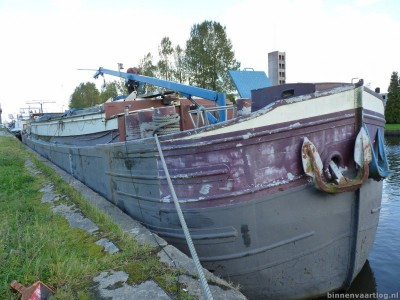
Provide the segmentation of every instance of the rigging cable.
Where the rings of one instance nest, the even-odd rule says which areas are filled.
[[[174,260],[165,249],[159,242],[154,233],[150,230],[149,229],[150,235],[151,235],[158,246],[165,254],[170,260],[174,266],[174,267],[177,271],[176,284],[176,291],[178,298],[178,300],[181,299],[180,294],[180,288],[181,284],[179,278],[181,274],[179,269]],[[144,220],[141,203],[141,199],[138,199],[138,205],[142,220]],[[128,152],[127,141],[124,142],[126,155],[127,159],[129,157]],[[132,186],[134,186],[134,183],[132,169],[131,167],[130,171]],[[143,224],[142,222],[139,223]]]
[[[212,300],[213,298],[204,274],[203,269],[201,265],[196,251],[185,220],[178,200],[167,168],[157,134],[154,134],[154,136],[161,161],[171,194],[174,202],[181,225],[193,260],[198,274],[199,276],[204,295],[207,300]]]

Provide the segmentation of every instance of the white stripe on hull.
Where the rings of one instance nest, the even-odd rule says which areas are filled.
[[[231,125],[189,136],[182,139],[188,139],[201,138],[214,135],[256,128],[262,126],[272,125],[281,123],[316,117],[344,111],[352,110],[358,107],[356,100],[357,89],[345,87],[331,90],[328,92],[315,93],[315,98],[309,95],[296,97],[288,99],[284,105],[273,107],[273,104],[267,106],[241,122]],[[384,113],[384,108],[382,100],[366,92],[362,91],[362,105],[364,109],[367,109],[383,115]],[[293,126],[296,126],[295,122]]]
[[[118,122],[116,118],[108,120],[105,119],[105,113],[97,114],[64,118],[52,121],[40,122],[31,122],[31,133],[41,136],[50,136],[54,137],[71,136],[77,136],[90,134],[118,129]]]

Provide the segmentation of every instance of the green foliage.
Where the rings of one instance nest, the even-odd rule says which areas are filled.
[[[127,95],[128,91],[127,87],[125,85],[125,80],[116,80],[118,81],[114,81],[114,82],[116,86],[118,95]]]
[[[139,68],[142,75],[164,79],[182,83],[187,83],[200,87],[226,93],[234,91],[234,87],[227,72],[229,70],[238,70],[240,66],[240,62],[236,61],[231,41],[227,38],[226,29],[220,23],[212,21],[204,21],[203,23],[194,25],[191,30],[190,38],[186,43],[186,50],[179,45],[175,46],[167,36],[162,39],[158,49],[159,61],[155,63],[152,55],[149,53],[140,61]],[[146,87],[147,92],[151,92],[159,88]]]
[[[100,93],[94,83],[89,82],[85,83],[81,83],[75,90],[71,97],[70,108],[84,108],[89,107],[106,102],[108,100],[122,94],[127,95],[127,89],[124,84],[124,80],[114,81],[109,82],[103,86]]]
[[[153,57],[149,51],[140,61],[139,66],[139,71],[141,75],[152,77],[155,77],[157,72],[157,68],[158,67],[153,64]],[[145,89],[146,93],[150,93],[156,90],[157,90],[157,88],[146,84]]]
[[[105,85],[102,90],[100,96],[100,103],[103,103],[107,101],[108,99],[116,97],[118,94],[119,87],[117,82],[115,81],[114,81]]]
[[[159,73],[159,77],[166,80],[173,80],[173,72],[171,62],[172,64],[172,59],[174,51],[172,44],[172,43],[168,37],[164,37],[161,41],[159,48],[159,56],[160,58],[157,64],[158,71]]]
[[[174,63],[175,67],[173,71],[175,80],[180,83],[184,83],[187,77],[185,73],[184,66],[184,58],[185,60],[184,51],[179,45],[177,45],[174,50],[173,57],[174,55]]]
[[[395,123],[397,124],[385,124],[385,131],[398,130],[400,130],[400,123]]]
[[[387,123],[392,124],[400,124],[400,83],[399,79],[398,74],[397,72],[393,72],[391,76],[391,80],[390,83],[388,90],[388,97],[385,109],[385,116]]]
[[[155,76],[157,71],[157,67],[153,64],[153,57],[149,51],[140,61],[139,66],[139,70],[140,74],[151,77],[153,77]]]
[[[232,47],[232,43],[227,37],[226,32],[226,28],[219,23],[214,21],[204,21],[203,23],[194,25],[191,30],[190,39],[186,42],[185,61],[185,67],[186,73],[189,79],[189,83],[200,87],[226,93],[233,90],[233,85],[226,70],[238,70],[241,64],[236,61]]]
[[[233,84],[227,72],[229,70],[238,70],[241,64],[236,60],[231,42],[226,33],[226,28],[219,23],[214,21],[204,21],[203,23],[192,25],[190,36],[186,43],[186,50],[179,45],[174,46],[169,37],[163,37],[158,48],[158,54],[159,58],[156,62],[151,53],[147,53],[139,62],[138,68],[141,75],[158,78],[181,83],[186,83],[196,86],[228,94],[235,91]],[[110,97],[114,97],[120,93],[128,94],[119,80],[114,84],[109,84],[100,94],[92,83],[81,83],[75,90],[71,98],[70,107],[80,108],[92,106],[107,101]],[[145,84],[144,89],[144,93],[151,93],[163,89],[151,85]]]
[[[171,41],[168,37],[164,37],[161,41],[159,48],[159,55],[160,59],[157,63],[156,68],[157,69],[156,73],[159,78],[171,81],[182,83],[184,82],[186,77],[184,67],[184,50],[178,45],[174,47]]]
[[[69,107],[72,108],[83,108],[93,106],[100,103],[100,93],[93,82],[86,82],[86,83],[82,83],[77,87],[76,87],[74,92],[71,96]]]

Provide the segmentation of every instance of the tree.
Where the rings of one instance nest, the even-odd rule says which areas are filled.
[[[77,87],[75,89],[74,93],[71,95],[69,107],[72,108],[83,108],[93,106],[99,103],[100,103],[100,94],[94,83],[90,82],[85,82],[87,83],[82,83]]]
[[[118,80],[113,82],[116,84],[117,94],[122,95],[126,95],[128,94],[128,90],[126,86],[125,85],[125,80]]]
[[[390,83],[388,90],[388,97],[385,109],[385,116],[387,123],[392,124],[400,124],[400,83],[399,79],[398,74],[397,72],[393,72],[391,76],[391,80]]]
[[[184,82],[186,77],[184,67],[184,50],[178,45],[174,47],[169,37],[164,37],[161,41],[159,48],[159,56],[160,58],[156,66],[157,71],[156,72],[159,78],[171,81],[182,83]]]
[[[192,26],[190,37],[186,43],[185,60],[185,67],[186,73],[189,79],[189,83],[201,87],[227,93],[233,90],[233,85],[226,70],[238,70],[241,64],[235,58],[231,42],[227,37],[226,32],[226,28],[219,23],[214,21],[204,21],[203,23]]]
[[[157,70],[157,68],[153,63],[153,57],[149,51],[140,61],[139,64],[139,71],[141,75],[150,76],[150,77],[154,77]]]
[[[180,83],[184,83],[186,79],[186,76],[184,66],[184,59],[185,59],[184,55],[184,51],[178,44],[174,49],[174,54],[173,52],[174,60],[174,64],[173,77],[175,81]]]
[[[172,80],[173,75],[172,64],[171,66],[172,61],[172,58],[174,51],[171,40],[167,37],[164,37],[161,41],[158,51],[159,51],[159,56],[160,58],[157,64],[158,74],[159,72],[159,77],[162,79],[168,80]]]
[[[108,83],[107,83],[101,92],[100,97],[100,103],[103,103],[107,101],[108,99],[116,97],[118,95],[120,86],[118,85],[117,81],[113,81]]]
[[[140,74],[145,76],[154,77],[156,76],[157,68],[153,63],[153,57],[149,51],[140,61],[139,66],[139,70]],[[156,89],[155,87],[146,84],[145,87],[145,91],[148,93],[155,91]]]
[[[204,21],[203,23],[193,25],[191,31],[191,35],[189,39],[186,43],[186,50],[178,45],[175,48],[169,37],[163,37],[158,48],[159,59],[155,64],[151,53],[146,54],[140,61],[139,66],[140,74],[152,77],[158,77],[162,79],[183,83],[188,83],[200,87],[226,93],[227,94],[235,90],[231,80],[227,72],[229,70],[239,70],[240,64],[235,58],[231,42],[227,37],[226,32],[226,28],[217,22],[211,21]],[[145,85],[147,94],[161,89],[157,87]]]

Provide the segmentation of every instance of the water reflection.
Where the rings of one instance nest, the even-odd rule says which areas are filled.
[[[390,170],[392,171],[391,175],[385,181],[390,184],[389,185],[389,189],[390,188],[392,183],[398,185],[400,181],[400,138],[386,138],[385,141],[386,150],[388,161],[390,166]],[[399,194],[396,195],[399,196]]]
[[[378,299],[377,294],[378,296],[376,281],[373,272],[371,268],[368,259],[360,272],[354,280],[350,288],[346,291],[331,292],[328,296],[322,297],[315,300],[339,299],[355,299],[354,295],[364,295],[368,297],[367,299]]]
[[[371,268],[368,259],[362,269],[358,275],[354,280],[351,286],[347,292],[347,294],[359,294],[363,293],[363,294],[367,293],[372,295],[372,294],[376,295],[377,293],[377,288],[376,281],[373,272]],[[376,297],[374,298],[369,298],[372,299],[377,299]]]
[[[356,294],[360,295],[377,296],[375,299],[387,299],[393,295],[398,295],[393,299],[400,299],[400,199],[400,138],[385,138],[385,143],[388,161],[390,166],[391,174],[383,183],[382,207],[380,213],[380,218],[375,241],[368,259],[364,267],[356,278],[347,293],[349,297]]]
[[[400,138],[386,138],[385,141],[388,161],[390,166],[391,174],[388,178],[384,180],[382,200],[382,208],[380,212],[380,218],[375,242],[369,257],[370,264],[376,279],[376,288],[378,293],[393,293],[400,292],[400,232],[399,234],[400,226]]]

